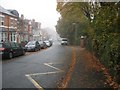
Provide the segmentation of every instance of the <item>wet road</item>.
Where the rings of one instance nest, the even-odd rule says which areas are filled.
[[[73,49],[69,46],[61,46],[60,43],[54,43],[52,47],[36,52],[30,52],[25,54],[27,55],[23,56],[17,57],[10,60],[3,61],[2,66],[2,81],[3,88],[56,88],[58,83],[59,83],[59,80],[63,77],[65,73],[68,69],[71,62],[72,50]]]

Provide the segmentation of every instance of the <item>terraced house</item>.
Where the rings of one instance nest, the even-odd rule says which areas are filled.
[[[0,6],[0,41],[3,41],[1,40],[6,41],[13,41],[18,42],[19,40],[19,36],[17,27],[18,25],[17,26],[18,22],[19,14],[16,10],[7,10]]]
[[[41,31],[41,23],[39,22],[35,22],[35,20],[33,20],[35,19],[31,20],[24,18],[24,17],[23,13],[20,18],[19,16],[19,13],[15,10],[10,10],[4,9],[1,5],[0,8],[0,41],[11,41],[20,43],[24,41],[39,40],[41,40],[41,37],[43,37]]]

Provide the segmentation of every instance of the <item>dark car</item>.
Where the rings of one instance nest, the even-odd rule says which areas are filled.
[[[41,49],[40,45],[38,41],[30,41],[25,45],[26,51],[37,51]]]
[[[11,59],[12,58],[16,56],[24,55],[25,53],[25,52],[21,45],[15,42],[0,42],[0,54],[2,57],[2,59],[7,58]]]
[[[39,41],[39,43],[41,47],[41,49],[43,49],[47,48],[47,46],[45,42],[43,41]]]

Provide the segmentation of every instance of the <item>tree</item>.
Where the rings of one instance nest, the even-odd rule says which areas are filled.
[[[74,37],[76,32],[75,29],[77,30],[77,37],[77,41],[79,41],[81,35],[86,35],[87,37],[87,43],[86,47],[90,49],[88,50],[92,50],[99,59],[109,70],[111,74],[115,79],[117,81],[120,83],[120,59],[119,61],[120,55],[120,43],[119,45],[120,37],[119,39],[120,33],[120,2],[88,2],[84,3],[66,2],[68,3],[63,2],[57,4],[57,10],[61,15],[61,17],[58,22],[56,28],[58,32],[61,36],[65,37],[65,36],[70,40],[71,44],[76,40]],[[75,23],[75,25],[72,24]]]
[[[78,45],[79,44],[80,38],[80,36],[85,34],[87,31],[87,30],[89,23],[85,15],[84,16],[82,5],[83,7],[83,3],[75,3],[67,2],[69,3],[58,3],[57,7],[57,11],[60,12],[61,16],[61,17],[58,22],[57,27],[56,25],[58,33],[62,36],[66,36],[70,41],[71,45],[72,44],[76,41]],[[74,38],[76,35],[76,39]],[[76,31],[77,33],[75,36]],[[86,3],[84,3],[84,4],[88,4]],[[72,24],[75,23],[75,25]]]

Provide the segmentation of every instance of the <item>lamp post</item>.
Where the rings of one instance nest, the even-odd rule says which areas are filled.
[[[72,23],[74,27],[75,32],[74,37],[74,41],[75,39],[74,44],[75,45],[76,45],[76,41],[77,33],[76,27],[76,23]]]

